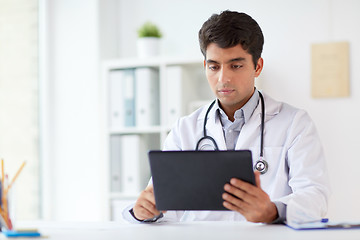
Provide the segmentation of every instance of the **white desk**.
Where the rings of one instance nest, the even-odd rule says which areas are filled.
[[[95,223],[63,222],[40,222],[36,223],[23,223],[19,226],[34,227],[39,229],[42,235],[47,236],[49,240],[121,240],[133,239],[156,240],[160,240],[164,239],[169,240],[188,240],[194,239],[199,240],[204,239],[209,240],[213,239],[220,240],[242,239],[247,240],[251,239],[272,240],[286,239],[287,240],[311,240],[315,239],[334,240],[360,239],[360,229],[338,230],[315,230],[297,231],[282,225],[267,225],[238,222],[202,222],[184,223],[127,224],[112,222]],[[2,235],[1,239],[5,238]]]

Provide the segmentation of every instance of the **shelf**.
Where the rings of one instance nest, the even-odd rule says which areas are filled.
[[[118,199],[125,200],[129,199],[131,200],[136,199],[138,198],[140,193],[124,194],[125,193],[115,192],[111,192],[109,198],[112,199]]]
[[[207,86],[203,63],[203,58],[200,54],[193,57],[156,57],[149,59],[112,59],[102,62],[102,92],[103,96],[101,105],[103,110],[104,135],[104,155],[107,180],[105,188],[110,190],[106,193],[107,207],[114,215],[119,207],[120,202],[136,201],[141,191],[147,186],[150,176],[147,154],[149,150],[162,149],[166,138],[171,128],[179,117],[186,115],[203,104],[205,100],[212,99],[213,94]],[[124,94],[129,82],[120,82],[127,80],[122,73],[127,72],[136,72],[138,68],[149,68],[157,73],[159,82],[159,98],[158,109],[159,119],[147,124],[158,124],[160,125],[141,126],[135,121],[134,127],[124,127],[125,121],[116,121],[110,117],[123,115],[113,115],[124,110],[124,106],[117,105],[120,101],[124,101]],[[135,94],[143,90],[132,81],[131,85],[135,90],[134,96],[129,97],[130,100],[136,100]],[[132,108],[136,110],[136,103],[142,101],[134,101]],[[120,92],[112,91],[115,89]],[[122,191],[131,193],[124,193]]]
[[[169,130],[170,129],[158,126],[151,126],[149,127],[135,127],[113,128],[109,130],[109,134],[111,135],[115,135],[122,134],[120,135],[131,134],[144,134],[161,133]]]
[[[103,64],[106,70],[107,69],[122,69],[127,68],[150,67],[159,67],[162,65],[169,65],[167,66],[176,65],[183,65],[187,66],[192,65],[200,65],[203,63],[203,59],[200,57],[175,57],[171,58],[159,57],[155,57],[157,58],[145,59],[139,59],[135,58],[131,59],[114,59],[106,60]]]

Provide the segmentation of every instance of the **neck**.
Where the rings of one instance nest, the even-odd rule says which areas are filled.
[[[219,100],[219,107],[224,111],[227,116],[229,120],[233,122],[235,120],[234,116],[236,111],[242,108],[250,99],[254,93],[254,91],[249,97],[245,99],[245,101],[237,103],[238,104],[230,105],[226,105],[222,104]]]

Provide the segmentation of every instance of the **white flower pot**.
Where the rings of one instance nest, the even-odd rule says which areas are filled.
[[[142,38],[138,38],[137,43],[137,49],[138,57],[141,58],[147,58],[157,56],[159,55],[160,42],[160,38],[152,37],[146,37]]]

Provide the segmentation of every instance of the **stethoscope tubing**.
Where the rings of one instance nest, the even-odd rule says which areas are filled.
[[[260,147],[260,158],[263,158],[263,153],[264,145],[263,147],[264,139],[264,134],[265,118],[265,104],[263,96],[261,92],[259,92],[259,96],[261,101],[261,126]]]
[[[216,151],[219,151],[218,145],[217,144],[215,140],[215,139],[210,136],[208,136],[206,130],[206,126],[208,118],[208,115],[214,104],[215,104],[216,100],[214,100],[209,107],[206,112],[203,127],[203,137],[198,140],[195,150],[197,151],[199,150],[199,146],[202,141],[206,139],[210,140],[213,144],[215,148]]]
[[[262,93],[258,91],[261,103],[261,115],[260,146],[260,155],[259,159],[256,163],[255,165],[255,169],[259,171],[263,174],[267,172],[268,166],[267,162],[265,161],[263,156],[264,142],[264,137],[265,117],[265,102]],[[199,149],[200,143],[204,140],[209,140],[213,143],[215,150],[215,151],[219,151],[219,149],[215,139],[210,136],[207,135],[206,126],[208,118],[208,115],[210,111],[214,105],[216,101],[215,99],[210,105],[207,110],[204,121],[203,128],[203,137],[198,140],[195,150],[198,151]]]

